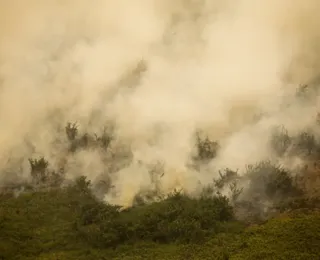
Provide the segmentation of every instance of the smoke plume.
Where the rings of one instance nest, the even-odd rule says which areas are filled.
[[[248,0],[233,1],[183,0],[170,1],[142,0],[99,0],[95,1],[81,0],[0,0],[0,142],[0,180],[8,179],[8,171],[20,172],[18,178],[29,178],[28,157],[43,156],[49,160],[52,168],[57,168],[63,159],[68,179],[82,174],[93,180],[102,175],[108,175],[113,187],[113,192],[106,195],[105,200],[129,206],[136,194],[155,185],[149,173],[149,166],[161,161],[164,173],[159,184],[164,192],[180,187],[191,193],[212,180],[220,169],[226,167],[242,170],[248,164],[274,157],[267,142],[275,126],[283,124],[293,134],[307,128],[315,129],[314,122],[318,107],[318,97],[308,104],[296,102],[294,96],[298,84],[318,84],[320,34],[319,1],[277,0],[262,1]],[[105,125],[112,124],[115,138],[113,146],[129,156],[129,160],[113,157],[95,150],[80,151],[69,157],[65,156],[64,126],[70,121],[79,123],[79,131],[93,133],[100,131]],[[216,157],[202,170],[198,171],[188,166],[195,151],[195,134],[199,130],[212,140],[217,140],[221,147]],[[107,163],[118,159],[118,168],[111,170]]]

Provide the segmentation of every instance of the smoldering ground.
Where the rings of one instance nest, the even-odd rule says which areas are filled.
[[[49,160],[51,168],[58,169],[63,160],[67,179],[83,174],[93,181],[101,175],[108,176],[113,186],[113,192],[105,196],[106,200],[124,205],[130,205],[136,193],[154,186],[148,166],[161,161],[164,173],[160,181],[160,187],[164,193],[180,186],[188,192],[196,192],[199,184],[204,185],[213,180],[219,169],[227,167],[241,171],[249,164],[266,159],[278,160],[270,150],[269,137],[276,125],[285,125],[289,132],[294,134],[305,129],[316,131],[315,118],[318,108],[318,97],[307,103],[297,102],[294,96],[298,84],[317,84],[319,64],[319,19],[320,3],[315,0],[305,1],[273,0],[265,2],[252,0],[230,1],[185,0],[173,1],[137,0],[99,1],[47,0],[0,0],[0,77],[1,81],[0,112],[0,155],[1,179],[28,179],[30,174],[29,158],[43,156]],[[129,159],[125,160],[120,156],[111,156],[105,151],[89,149],[79,151],[67,156],[64,126],[70,121],[78,123],[80,132],[96,133],[110,123],[113,127],[113,150],[125,145]],[[195,152],[195,132],[200,130],[221,145],[215,160],[198,170],[188,167]],[[110,171],[110,161],[118,166]]]

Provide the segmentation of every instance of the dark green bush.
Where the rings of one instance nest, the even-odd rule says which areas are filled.
[[[34,187],[44,187],[49,188],[58,187],[62,184],[64,177],[64,173],[63,171],[57,172],[48,169],[49,165],[48,161],[42,157],[39,159],[29,159],[29,162],[31,170],[32,183]]]
[[[209,234],[215,234],[219,232],[223,229],[223,222],[233,220],[233,211],[229,203],[228,199],[222,196],[205,197],[198,199],[193,199],[179,193],[171,195],[165,200],[148,205],[136,206],[119,212],[119,207],[92,202],[81,208],[80,214],[81,220],[77,226],[83,236],[87,236],[92,237],[95,229],[96,230],[95,239],[90,238],[90,241],[100,241],[95,245],[112,246],[139,240],[148,240],[161,243],[178,242],[194,242],[201,241]]]
[[[31,176],[36,183],[43,182],[45,182],[47,178],[47,174],[48,166],[49,165],[48,161],[42,157],[39,159],[29,159],[29,161],[31,169]]]

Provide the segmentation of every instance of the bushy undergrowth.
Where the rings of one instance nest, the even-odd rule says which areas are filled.
[[[124,209],[119,205],[111,205],[101,200],[104,194],[112,188],[112,182],[109,177],[92,183],[84,177],[77,178],[72,184],[66,186],[64,164],[58,169],[51,169],[50,158],[37,157],[29,159],[31,182],[14,186],[12,190],[8,189],[0,197],[0,259],[57,259],[149,259],[144,257],[154,254],[153,260],[165,255],[167,259],[210,259],[213,253],[220,259],[255,259],[261,257],[273,260],[280,248],[274,245],[272,250],[267,250],[261,246],[260,239],[272,240],[272,234],[279,234],[281,229],[277,223],[267,225],[261,229],[245,231],[245,226],[264,222],[279,214],[300,209],[310,209],[314,211],[320,206],[319,197],[310,195],[304,185],[308,173],[304,170],[293,173],[279,164],[268,160],[247,166],[246,172],[239,172],[232,169],[219,170],[218,178],[214,179],[196,196],[189,196],[182,191],[169,194],[161,194],[158,189],[162,177],[166,174],[164,165],[159,161],[149,166],[150,179],[154,185],[154,189],[137,193],[132,207]],[[110,173],[125,167],[132,158],[129,150],[123,149],[116,150],[113,145],[114,137],[112,130],[104,129],[99,135],[86,133],[80,134],[77,125],[68,123],[64,130],[68,141],[66,156],[71,155],[81,150],[96,149],[108,155],[104,159]],[[291,137],[285,127],[276,129],[270,141],[270,145],[277,157],[281,159],[292,156],[297,156],[306,160],[314,160],[320,156],[317,138],[307,131]],[[214,162],[220,147],[219,143],[196,135],[195,142],[196,154],[192,159],[193,170],[199,170],[199,166]],[[146,250],[137,254],[143,258],[130,258],[128,248],[132,249],[137,245]],[[311,251],[306,250],[303,256],[313,257],[317,254],[313,246]],[[292,246],[288,244],[288,257],[296,254]],[[312,220],[317,227],[319,219],[316,212]],[[261,237],[257,230],[268,232],[265,238]],[[165,248],[157,253],[148,248]],[[303,224],[294,222],[293,230]],[[300,244],[295,239],[293,244],[305,245],[307,242]],[[100,255],[105,251],[111,258]],[[304,221],[311,221],[306,213]],[[173,244],[172,254],[168,253]],[[302,234],[308,240],[308,234]],[[311,239],[317,239],[315,234]],[[72,252],[82,252],[80,255]],[[83,248],[89,250],[84,253]]]
[[[162,201],[148,205],[143,205],[122,210],[120,206],[106,204],[98,200],[92,193],[90,189],[90,183],[82,176],[71,186],[44,192],[35,192],[27,193],[16,198],[1,200],[0,205],[0,224],[2,228],[1,239],[3,248],[2,256],[11,257],[18,246],[26,255],[30,249],[30,254],[36,254],[43,249],[38,247],[39,238],[44,239],[41,243],[54,234],[55,230],[59,230],[61,237],[76,237],[76,241],[88,244],[93,247],[100,248],[116,247],[125,244],[135,243],[139,241],[146,241],[159,243],[184,242],[198,243],[213,235],[223,232],[228,228],[227,222],[235,221],[232,208],[227,198],[223,196],[203,197],[199,199],[194,199],[179,193],[172,194]],[[58,246],[55,241],[46,241],[53,246]]]
[[[247,227],[242,223],[234,219],[233,210],[227,199],[222,196],[204,197],[196,200],[180,193],[173,194],[161,202],[143,205],[123,210],[119,207],[114,205],[108,205],[97,200],[90,190],[90,183],[84,178],[79,178],[73,185],[60,189],[51,190],[46,192],[36,192],[24,193],[20,197],[0,200],[0,259],[47,259],[51,260],[88,259],[219,259],[316,259],[320,252],[317,242],[320,238],[320,218],[319,212],[315,211],[308,212],[302,211],[287,213],[269,221],[263,225]]]
[[[224,222],[234,220],[233,210],[227,198],[223,196],[202,197],[198,199],[191,198],[183,194],[177,192],[170,195],[164,200],[147,205],[142,205],[121,210],[120,206],[106,204],[92,200],[86,204],[81,206],[78,220],[75,224],[75,230],[90,243],[97,246],[113,246],[130,242],[135,242],[141,240],[161,243],[178,242],[199,242],[204,240],[207,236],[221,232],[224,228]]]
[[[270,141],[271,147],[276,155],[280,157],[287,156],[298,156],[302,158],[311,158],[309,157],[315,158],[319,157],[320,153],[320,145],[313,133],[308,131],[304,131],[292,136],[290,136],[287,130],[284,126],[280,126],[275,128]]]

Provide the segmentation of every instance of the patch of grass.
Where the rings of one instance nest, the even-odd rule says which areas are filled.
[[[133,244],[122,244],[115,248],[108,248],[100,249],[91,247],[87,245],[81,248],[70,250],[43,252],[33,258],[29,257],[22,257],[21,260],[42,259],[50,260],[89,259],[160,259],[176,260],[195,259],[231,259],[235,260],[242,259],[317,259],[320,253],[318,245],[320,234],[320,221],[318,213],[313,212],[308,214],[298,214],[294,213],[289,216],[284,216],[271,220],[264,224],[250,227],[245,230],[240,227],[238,232],[233,231],[229,232],[221,233],[212,237],[201,244],[188,243],[186,244],[162,244],[151,242],[136,242]]]
[[[244,224],[234,219],[232,209],[225,197],[221,196],[204,197],[197,199],[192,199],[181,193],[175,193],[159,203],[146,204],[122,210],[118,206],[108,205],[97,200],[90,191],[90,183],[84,178],[79,178],[73,185],[63,189],[57,189],[44,192],[25,193],[16,198],[9,198],[0,200],[0,259],[19,259],[23,260],[40,259],[51,260],[78,259],[201,259],[317,259],[320,253],[318,244],[320,240],[320,216],[319,211],[311,210],[307,211],[297,210],[283,214],[260,225],[254,225],[246,228]]]

